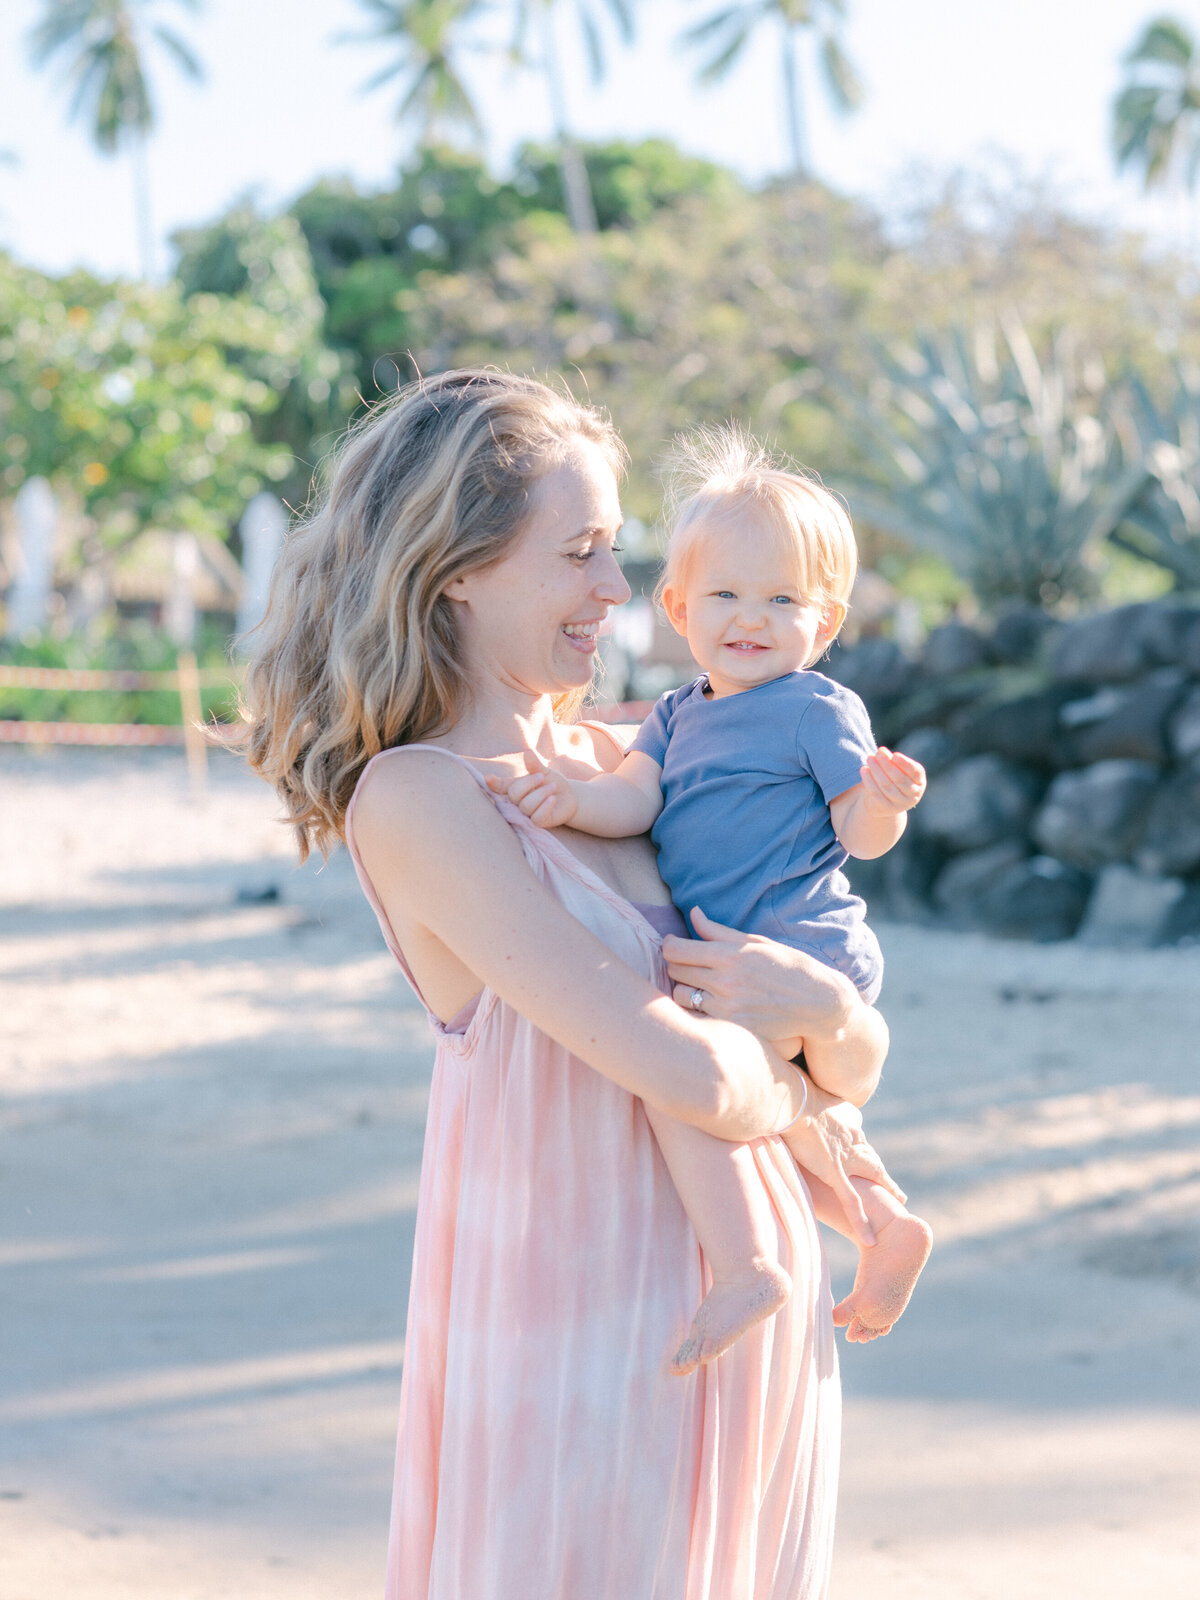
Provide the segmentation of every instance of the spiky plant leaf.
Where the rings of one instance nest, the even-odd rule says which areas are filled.
[[[939,338],[923,337],[902,353],[879,351],[879,381],[872,400],[852,400],[872,472],[850,487],[851,506],[905,542],[939,554],[965,579],[985,605],[1016,599],[1042,604],[1089,588],[1090,562],[1101,543],[1119,527],[1146,485],[1149,470],[1139,450],[1123,450],[1108,392],[1092,393],[1066,336],[1040,355],[1017,316],[1004,318],[999,341],[961,328]]]

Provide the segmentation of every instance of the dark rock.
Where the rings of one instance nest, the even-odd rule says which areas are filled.
[[[1155,663],[1146,635],[1146,605],[1135,603],[1066,624],[1055,639],[1051,652],[1051,670],[1056,679],[1098,684],[1130,681]]]
[[[1192,881],[1186,885],[1183,895],[1175,902],[1168,915],[1163,931],[1162,942],[1166,944],[1181,943],[1193,944],[1200,942],[1200,883]]]
[[[1191,688],[1185,695],[1170,718],[1168,724],[1168,742],[1175,759],[1185,760],[1200,752],[1200,685]]]
[[[903,740],[910,730],[920,727],[936,727],[949,726],[969,714],[969,709],[993,690],[986,672],[963,677],[931,680],[921,683],[889,706],[882,722],[885,742],[895,744]]]
[[[853,690],[869,705],[892,702],[906,691],[911,683],[915,668],[893,640],[877,637],[864,640],[854,647],[845,647],[836,642],[831,648],[828,660],[819,666],[829,677]]]
[[[1037,657],[1047,636],[1061,625],[1038,608],[1018,603],[1007,608],[998,615],[988,642],[989,653],[992,660],[1001,665],[1024,665]]]
[[[952,621],[933,629],[926,639],[921,653],[920,664],[926,674],[936,677],[952,676],[972,671],[984,665],[987,659],[987,648],[983,639],[976,631],[964,623]]]
[[[1153,796],[1136,860],[1142,871],[1167,875],[1188,874],[1200,868],[1200,757],[1196,757],[1162,781]]]
[[[998,936],[1044,942],[1058,941],[1074,936],[1088,901],[1090,881],[1086,874],[1055,858],[1037,855],[1014,862],[998,872],[982,891],[975,907],[975,926]]]
[[[1200,621],[1194,621],[1188,626],[1180,643],[1179,662],[1192,676],[1200,676]]]
[[[1185,893],[1185,884],[1178,878],[1149,874],[1123,864],[1110,864],[1098,876],[1078,937],[1086,944],[1147,948],[1162,943],[1173,911]]]
[[[1125,690],[1109,686],[1085,698],[1064,703],[1059,717],[1067,736],[1064,743],[1075,763],[1084,765],[1108,759],[1129,759],[1161,764],[1168,760],[1167,720],[1183,693],[1186,681],[1179,668],[1161,668],[1141,683]]]
[[[1058,775],[1052,782],[1032,827],[1033,837],[1046,853],[1087,870],[1129,857],[1140,840],[1159,772],[1152,764],[1128,760],[1110,760]]]
[[[929,776],[943,770],[962,753],[957,742],[942,729],[929,726],[921,726],[913,729],[904,735],[900,749],[924,767]]]
[[[1060,709],[1079,693],[1074,686],[1060,683],[1041,690],[973,708],[954,723],[953,730],[965,749],[972,752],[992,752],[1008,760],[1048,768],[1056,768],[1067,763],[1067,746],[1060,723]]]
[[[951,858],[939,874],[932,890],[932,900],[958,927],[971,928],[979,926],[978,909],[981,896],[997,882],[1006,871],[1026,858],[1028,852],[1023,840],[1008,839],[981,849],[969,851]]]
[[[1149,661],[1159,665],[1181,665],[1189,634],[1200,622],[1200,605],[1179,602],[1169,598],[1146,605],[1136,627]]]
[[[982,848],[1010,835],[1022,833],[1036,805],[1040,789],[1036,775],[991,753],[972,756],[950,766],[933,778],[918,811],[914,813],[919,831],[954,852]]]

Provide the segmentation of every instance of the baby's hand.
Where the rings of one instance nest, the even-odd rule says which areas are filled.
[[[864,809],[870,814],[881,816],[905,812],[915,807],[924,794],[927,780],[924,768],[910,757],[880,746],[861,769]]]
[[[547,829],[569,824],[576,815],[578,804],[570,781],[548,768],[536,753],[527,750],[523,753],[528,775],[513,778],[490,775],[486,779],[488,786],[493,792],[503,795],[537,825]]]

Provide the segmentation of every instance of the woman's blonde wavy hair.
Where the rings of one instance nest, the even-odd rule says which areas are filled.
[[[470,692],[453,610],[444,590],[455,578],[501,559],[522,531],[532,487],[580,437],[599,445],[619,474],[624,450],[607,416],[535,380],[492,369],[466,369],[416,381],[374,408],[349,434],[335,456],[324,494],[286,540],[274,572],[266,616],[253,635],[253,648],[243,695],[240,746],[254,769],[277,789],[297,834],[302,861],[314,846],[326,855],[343,834],[345,813],[364,766],[379,751],[443,733],[462,715]],[[585,693],[579,690],[555,703],[559,716],[573,717]]]

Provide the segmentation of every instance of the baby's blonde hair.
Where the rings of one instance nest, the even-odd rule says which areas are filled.
[[[667,589],[681,589],[702,528],[710,532],[714,522],[734,523],[747,513],[758,516],[794,553],[799,591],[813,604],[848,603],[857,570],[857,551],[852,525],[844,504],[815,476],[776,456],[736,424],[703,428],[679,439],[670,462],[667,499],[669,536],[664,570],[656,592],[659,600]]]

